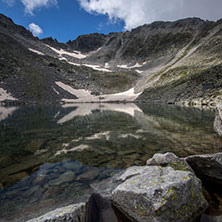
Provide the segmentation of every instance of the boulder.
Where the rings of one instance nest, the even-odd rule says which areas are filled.
[[[140,222],[166,222],[171,221],[184,222],[188,222],[192,221],[196,218],[207,208],[208,204],[202,193],[202,186],[200,181],[192,172],[188,171],[175,170],[171,167],[151,166],[146,166],[144,167],[138,167],[128,168],[124,174],[119,179],[119,181],[123,181],[120,185],[116,187],[111,196],[113,201],[113,204],[121,211],[131,219]]]
[[[217,104],[216,113],[214,124],[214,130],[217,132],[219,136],[222,136],[222,104],[218,105]]]
[[[217,184],[222,184],[222,153],[216,153],[218,154],[206,155],[198,155],[190,156],[186,158],[185,159],[192,168],[197,176],[204,181]]]
[[[189,171],[193,172],[192,168],[189,165],[184,159],[178,157],[173,153],[168,153],[170,152],[163,154],[155,154],[152,158],[147,161],[147,166],[160,166],[164,167],[168,166],[171,167],[176,170]]]
[[[44,215],[37,218],[32,219],[26,222],[61,222],[66,221],[81,222],[85,222],[86,220],[86,203],[79,203],[81,204],[76,204],[67,206],[62,208],[59,208],[53,211],[49,212]]]
[[[112,203],[111,203],[110,199],[104,197],[97,193],[93,193],[95,194],[92,194],[88,202],[87,215],[87,222],[118,222],[118,219],[112,207]]]

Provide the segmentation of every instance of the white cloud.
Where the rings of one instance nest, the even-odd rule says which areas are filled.
[[[38,36],[43,33],[43,30],[37,25],[33,23],[29,24],[29,29],[33,34],[34,36]]]
[[[8,4],[9,7],[10,5],[10,7],[14,5],[15,1],[16,0],[3,0],[4,3]]]
[[[29,14],[33,15],[33,11],[37,8],[44,7],[48,7],[52,5],[57,5],[57,0],[21,0],[21,1],[25,7],[25,12]]]
[[[125,29],[131,29],[138,26],[146,23],[150,23],[154,21],[161,20],[174,20],[187,17],[200,17],[205,19],[214,20],[218,19],[222,16],[221,12],[222,4],[222,0],[78,0],[82,8],[90,13],[107,14],[110,20],[122,19],[125,23]]]

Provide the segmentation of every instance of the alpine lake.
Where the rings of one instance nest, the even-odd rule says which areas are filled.
[[[0,222],[21,222],[41,215],[56,208],[87,200],[92,192],[94,185],[113,176],[128,167],[135,165],[145,165],[147,160],[157,153],[173,152],[180,157],[185,157],[191,155],[216,153],[222,151],[222,139],[215,133],[213,126],[215,115],[214,111],[194,108],[187,108],[170,105],[150,104],[114,104],[110,103],[104,104],[91,103],[87,104],[41,105],[25,105],[17,107],[7,106],[0,106]],[[208,211],[212,214],[217,214],[221,210],[219,206],[217,210]],[[217,197],[222,203],[222,198]]]

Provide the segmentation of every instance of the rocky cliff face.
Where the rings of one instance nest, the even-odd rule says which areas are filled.
[[[39,40],[23,27],[14,24],[12,20],[0,14],[0,74],[1,102],[7,98],[13,98],[25,102],[55,102],[71,100],[78,98],[81,102],[87,90],[90,91],[90,101],[131,101],[136,100],[140,102],[154,101],[171,103],[208,104],[214,105],[222,100],[221,70],[222,64],[221,48],[222,44],[222,21],[214,22],[206,21],[196,18],[191,18],[170,22],[156,22],[133,29],[131,32],[113,33],[106,35],[96,33],[92,34],[79,36],[76,40],[60,43],[55,39],[49,38]],[[62,87],[58,82],[62,82],[67,87]],[[110,97],[106,94],[116,94]]]

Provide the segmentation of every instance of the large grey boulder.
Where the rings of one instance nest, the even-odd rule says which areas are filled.
[[[139,167],[128,168],[124,174],[118,180],[124,180],[112,193],[112,199],[115,206],[130,218],[139,222],[166,222],[170,221],[185,222],[191,222],[203,212],[207,208],[208,204],[202,193],[202,188],[200,180],[195,175],[189,171],[174,170],[172,167],[149,166]]]
[[[214,130],[217,132],[219,136],[222,136],[222,104],[218,105],[217,104],[216,113],[214,124]]]
[[[197,176],[204,181],[208,181],[209,182],[218,184],[222,184],[222,153],[215,153],[217,154],[207,155],[198,155],[190,156],[186,158],[185,159],[192,168]]]
[[[190,171],[193,172],[192,168],[189,165],[184,159],[178,157],[173,153],[167,152],[169,153],[161,154],[154,154],[154,156],[150,159],[147,161],[147,165],[150,166],[160,166],[164,167],[168,166],[171,167],[176,170]]]
[[[44,215],[37,218],[32,219],[26,222],[85,222],[86,218],[86,203],[79,203],[81,204],[77,204],[71,205],[61,208],[55,210],[47,213]]]

